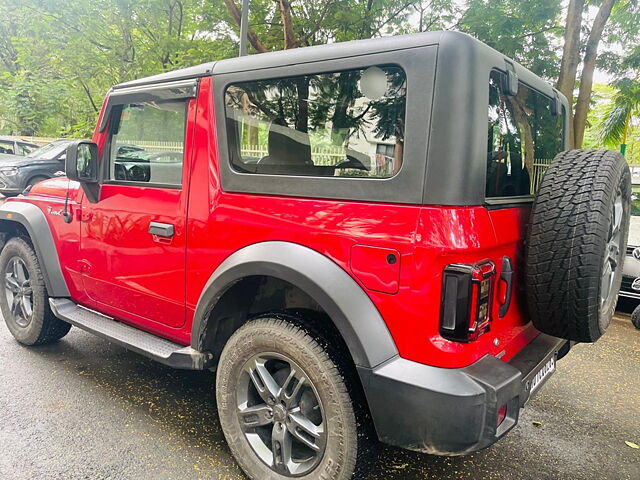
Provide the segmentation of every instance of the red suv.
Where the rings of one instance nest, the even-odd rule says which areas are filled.
[[[67,150],[67,177],[37,183],[26,195],[6,201],[0,210],[3,247],[0,257],[0,304],[7,326],[21,344],[36,345],[61,339],[73,324],[175,368],[217,370],[216,397],[221,425],[234,456],[251,479],[361,479],[378,441],[433,454],[462,455],[489,446],[515,426],[520,410],[550,375],[573,343],[594,341],[603,334],[611,318],[619,287],[629,221],[630,177],[625,161],[615,152],[566,150],[567,100],[543,80],[491,48],[463,34],[447,32],[385,38],[256,55],[216,62],[116,85],[108,92],[92,142],[78,141]]]

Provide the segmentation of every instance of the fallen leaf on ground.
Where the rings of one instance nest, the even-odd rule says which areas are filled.
[[[637,444],[633,442],[627,441],[625,441],[625,444],[631,448],[638,449],[640,449],[640,445]]]
[[[542,422],[537,421],[533,421],[532,423],[534,427],[539,428],[541,428],[543,426]]]

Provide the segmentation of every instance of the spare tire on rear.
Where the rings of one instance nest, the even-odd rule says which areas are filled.
[[[580,342],[594,342],[603,335],[612,318],[621,282],[622,268],[627,242],[631,187],[629,169],[623,156],[616,152],[604,150],[571,150],[558,154],[546,171],[532,208],[526,244],[526,290],[529,313],[533,324],[541,331],[554,336]]]

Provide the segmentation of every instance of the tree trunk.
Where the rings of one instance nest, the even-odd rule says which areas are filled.
[[[564,39],[564,44],[560,72],[557,84],[557,89],[566,96],[569,102],[569,121],[570,131],[568,132],[570,143],[570,148],[573,148],[573,93],[575,86],[578,66],[580,62],[580,50],[579,46],[580,34],[582,23],[582,17],[584,6],[584,0],[571,0],[568,7]]]
[[[534,168],[535,158],[533,131],[530,119],[526,112],[526,96],[529,89],[520,88],[518,93],[515,97],[511,97],[510,105],[513,116],[519,127],[523,143],[522,153],[524,158],[524,164],[528,171],[528,172],[532,173]]]
[[[295,129],[301,132],[308,132],[309,110],[308,108],[309,104],[309,77],[304,76],[296,79],[297,94],[298,100],[298,107],[297,109],[298,115],[296,119]]]
[[[599,9],[591,29],[586,46],[579,91],[578,97],[576,103],[573,122],[574,134],[574,148],[580,148],[583,141],[592,89],[593,83],[593,76],[596,64],[598,46],[601,39],[604,28],[610,16],[613,7],[617,0],[604,0]]]
[[[284,49],[289,49],[296,48],[298,44],[293,27],[293,23],[291,13],[291,6],[288,0],[278,0],[278,7],[280,11],[281,18],[283,27],[284,45]]]

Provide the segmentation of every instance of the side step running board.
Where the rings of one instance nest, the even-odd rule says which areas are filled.
[[[143,331],[82,307],[67,298],[50,298],[49,300],[52,311],[59,318],[71,324],[105,339],[164,364],[175,368],[193,370],[204,370],[211,366],[213,358],[211,354],[199,352],[191,347],[186,347]]]

